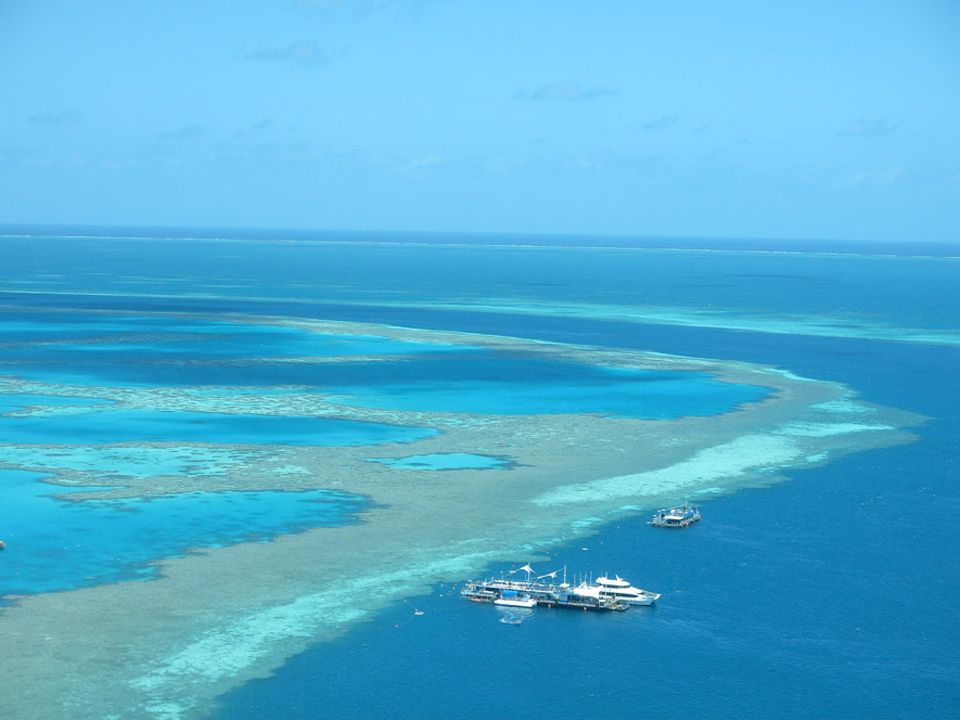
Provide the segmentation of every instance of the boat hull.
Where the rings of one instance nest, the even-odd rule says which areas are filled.
[[[640,606],[652,606],[661,597],[660,594],[648,594],[650,595],[633,598],[621,598],[623,597],[615,598],[619,601],[629,605]]]
[[[522,599],[499,598],[493,601],[493,603],[498,606],[525,608],[534,608],[537,604],[537,600],[533,599]]]

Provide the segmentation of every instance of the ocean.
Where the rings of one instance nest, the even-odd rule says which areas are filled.
[[[815,470],[791,473],[791,482],[720,498],[704,505],[705,520],[686,531],[656,531],[639,518],[607,528],[587,540],[557,548],[552,564],[622,572],[665,595],[656,606],[608,616],[540,612],[520,626],[500,624],[495,611],[458,600],[454,587],[438,587],[433,595],[407,602],[334,644],[319,645],[295,658],[269,679],[255,681],[228,696],[217,720],[271,716],[281,718],[423,716],[437,709],[470,719],[506,714],[531,718],[561,711],[598,719],[618,713],[668,714],[683,718],[951,718],[960,706],[960,633],[954,601],[960,591],[956,560],[958,491],[958,383],[948,369],[958,361],[956,350],[891,347],[839,340],[799,343],[785,363],[781,342],[744,337],[730,341],[739,351],[814,375],[815,370],[849,383],[869,398],[912,408],[933,417],[913,445],[852,456]],[[866,357],[878,365],[872,374],[849,364],[850,357]],[[843,371],[837,367],[836,356],[848,359]]]
[[[755,481],[697,496],[705,519],[682,532],[647,526],[647,510],[613,514],[546,547],[529,548],[476,569],[477,576],[518,567],[618,573],[664,596],[654,607],[607,614],[536,611],[517,624],[505,623],[494,607],[460,601],[456,582],[431,583],[356,621],[344,620],[336,637],[319,638],[275,668],[217,694],[217,709],[191,714],[220,720],[511,715],[519,719],[567,712],[594,719],[622,713],[720,718],[953,718],[960,712],[960,627],[956,613],[960,438],[960,248],[945,245],[632,241],[499,239],[390,237],[267,236],[177,240],[130,230],[123,239],[60,230],[58,235],[4,238],[10,260],[0,272],[7,352],[0,374],[34,383],[8,384],[1,396],[0,481],[23,495],[25,472],[69,468],[79,490],[100,476],[104,488],[136,476],[118,450],[146,441],[180,475],[220,461],[228,472],[261,446],[315,444],[297,412],[266,418],[231,411],[228,423],[200,429],[185,405],[135,410],[104,406],[103,387],[124,403],[131,393],[216,393],[219,398],[257,388],[258,403],[329,392],[370,412],[453,412],[468,416],[582,413],[653,420],[717,415],[767,397],[753,385],[721,383],[710,373],[615,371],[476,346],[438,347],[438,340],[340,339],[346,361],[333,364],[315,359],[331,354],[295,328],[236,325],[237,316],[360,323],[748,363],[847,386],[858,401],[923,415],[911,442],[846,454],[806,467],[784,467],[785,481]],[[314,527],[364,524],[364,500],[355,495],[321,495]],[[382,415],[365,417],[361,444],[422,442],[429,427],[405,427]],[[255,543],[306,529],[311,519],[298,499],[256,527]],[[196,536],[200,547],[242,543],[236,516],[228,514]],[[149,504],[161,509],[176,487],[159,484],[156,499],[94,499],[91,503]],[[67,460],[27,461],[23,449],[51,453],[45,446],[70,445]],[[8,572],[13,521],[0,515]],[[516,471],[506,462],[477,470],[502,479]],[[184,550],[167,541],[152,557],[175,557]],[[501,457],[494,447],[469,447],[463,455]],[[397,356],[379,372],[360,358]],[[44,415],[16,416],[39,402],[55,408]],[[125,582],[165,583],[143,569]],[[100,570],[112,582],[136,572],[110,567]],[[331,442],[350,444],[352,417]],[[455,484],[456,470],[420,470]],[[111,440],[120,443],[91,457],[80,452]],[[170,443],[194,446],[188,459],[174,453]],[[143,534],[131,531],[116,543],[143,543]],[[57,404],[42,397],[72,386]],[[55,590],[36,577],[34,594]],[[180,499],[190,523],[204,522]]]

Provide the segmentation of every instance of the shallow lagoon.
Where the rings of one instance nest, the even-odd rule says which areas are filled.
[[[370,461],[380,463],[396,469],[409,470],[452,470],[475,469],[509,469],[513,463],[507,458],[480,454],[466,453],[433,453],[429,454],[413,455],[396,458],[371,458]]]
[[[325,418],[200,412],[119,409],[115,410],[61,414],[6,417],[0,418],[0,432],[6,443],[27,444],[92,444],[134,442],[186,442],[240,444],[324,445],[334,446],[380,444],[390,442],[408,442],[436,435],[433,429]]]
[[[282,377],[295,372],[301,383],[316,384],[316,371],[332,358],[370,356],[389,358],[394,357],[465,352],[471,348],[440,343],[414,342],[367,335],[311,332],[301,327],[253,322],[229,322],[177,316],[92,313],[88,311],[47,313],[0,311],[0,336],[5,344],[0,362],[0,373],[51,382],[76,383],[94,386],[170,386],[225,384],[267,386],[285,383]],[[305,370],[291,371],[288,358],[303,358]]]
[[[333,401],[356,407],[393,410],[502,415],[585,413],[652,419],[720,414],[768,395],[763,387],[718,382],[705,373],[639,370],[603,367],[462,344],[425,342],[367,335],[310,331],[301,327],[245,322],[223,322],[175,317],[100,316],[81,310],[76,328],[67,321],[71,313],[8,313],[0,312],[1,324],[32,328],[33,335],[5,349],[0,373],[42,381],[96,387],[180,387],[235,386],[275,392],[277,387],[294,385],[331,395]],[[186,438],[201,440],[188,425],[203,424],[204,418],[182,418]],[[237,431],[235,442],[249,442],[243,420],[224,425]],[[45,324],[52,324],[56,332],[69,333],[70,341],[50,342]],[[96,324],[98,316],[113,335],[104,342]],[[63,431],[52,419],[44,423],[53,436]],[[122,420],[142,426],[147,419],[143,415]],[[128,439],[181,439],[147,434]],[[169,424],[169,418],[156,417],[157,427]],[[90,442],[118,442],[122,439],[103,439]],[[143,327],[150,330],[145,343]]]
[[[153,353],[167,355],[171,353],[193,358],[198,354],[194,343],[203,343],[203,354],[234,356],[296,356],[399,355],[413,353],[461,351],[463,347],[434,343],[418,343],[373,336],[310,332],[298,327],[263,323],[233,322],[167,315],[116,315],[79,310],[74,312],[39,312],[0,314],[0,335],[5,343],[17,343],[5,351],[9,358],[28,356],[31,361],[42,360],[46,353],[62,355],[75,351],[85,352],[103,350],[128,352],[144,359]]]
[[[4,573],[0,576],[0,595],[44,593],[115,581],[156,577],[155,568],[147,563],[163,558],[180,555],[192,548],[268,540],[280,534],[353,522],[353,515],[367,504],[361,496],[325,491],[195,492],[141,499],[69,501],[52,496],[79,490],[39,482],[40,474],[0,469],[0,524],[7,547],[2,555]]]
[[[460,357],[452,361],[423,360],[416,368],[407,362],[364,385],[336,385],[334,398],[352,406],[420,411],[500,415],[529,415],[567,413],[586,413],[652,419],[714,415],[729,411],[742,404],[762,400],[769,390],[758,386],[717,382],[705,373],[617,369],[513,356],[503,353],[491,353],[485,356]]]

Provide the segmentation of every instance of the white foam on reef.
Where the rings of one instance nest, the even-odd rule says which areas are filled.
[[[283,465],[273,468],[272,472],[277,475],[298,475],[307,476],[311,475],[311,472],[302,466],[292,465]]]
[[[669,495],[717,492],[745,477],[774,473],[785,468],[822,462],[829,457],[829,452],[819,448],[810,452],[810,442],[862,433],[892,431],[897,429],[892,425],[824,421],[820,422],[792,422],[773,428],[767,433],[748,434],[730,441],[699,450],[689,458],[659,469],[558,487],[533,499],[534,504],[541,506],[555,506],[613,500],[620,498],[636,499]],[[863,413],[871,409],[861,405]]]
[[[311,639],[341,632],[348,626],[371,615],[396,600],[427,588],[434,579],[462,572],[486,563],[496,555],[493,551],[442,558],[440,549],[433,558],[426,552],[423,561],[396,571],[376,572],[338,580],[330,588],[301,597],[287,604],[266,608],[205,632],[178,651],[153,663],[143,673],[129,681],[130,686],[148,695],[141,708],[150,716],[165,720],[177,720],[188,715],[194,704],[184,698],[195,697],[192,688],[206,686],[238,675],[275,651],[277,644],[292,639]]]
[[[788,464],[797,459],[801,454],[800,446],[790,438],[751,433],[732,441],[701,450],[688,459],[660,469],[561,487],[534,498],[533,503],[542,506],[550,506],[612,500],[619,498],[654,497],[702,485],[714,485],[719,481],[726,481],[763,468]]]
[[[894,430],[892,426],[879,424],[871,425],[859,423],[802,423],[798,422],[786,425],[777,431],[779,434],[800,437],[818,438],[835,436],[861,432],[888,430]]]
[[[511,301],[505,298],[483,299],[479,297],[475,303],[426,303],[408,302],[380,303],[400,306],[473,312],[570,317],[718,329],[780,334],[865,339],[931,344],[960,345],[960,329],[952,328],[941,329],[906,327],[883,323],[861,315],[751,314],[745,310],[725,311],[706,308],[666,306],[625,306],[594,303],[569,303],[521,300]]]
[[[774,374],[792,380],[800,382],[818,382],[818,381],[798,375],[790,371],[780,368],[766,368],[763,372],[770,374]]]
[[[214,682],[242,671],[268,652],[272,643],[285,638],[298,637],[311,637],[319,625],[344,625],[364,617],[368,611],[358,606],[346,606],[343,602],[341,591],[328,594],[315,594],[300,598],[289,605],[272,608],[255,613],[231,624],[211,630],[176,654],[162,660],[149,672],[131,681],[131,685],[142,690],[155,691],[166,686],[180,686],[185,683],[201,681]],[[359,583],[354,582],[348,584],[354,592],[374,590],[372,584],[366,588],[358,587]]]
[[[588,517],[580,518],[571,522],[570,527],[574,530],[580,532],[587,531],[604,523],[606,519],[596,516],[590,516]]]
[[[829,401],[814,404],[810,406],[814,410],[822,410],[835,413],[842,413],[861,414],[870,412],[869,408],[861,404],[849,399],[843,399],[839,400]]]

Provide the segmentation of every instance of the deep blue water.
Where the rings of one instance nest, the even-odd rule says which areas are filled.
[[[36,312],[0,315],[0,337],[7,346],[4,360],[12,361],[22,358],[30,364],[52,360],[63,363],[84,359],[86,354],[102,352],[128,359],[143,361],[153,356],[160,360],[195,359],[198,355],[220,357],[262,357],[380,355],[435,352],[461,352],[461,347],[438,343],[415,342],[368,336],[310,332],[300,328],[244,322],[225,322],[194,318],[87,313],[82,312]],[[27,345],[31,341],[41,341],[43,345]]]
[[[184,412],[122,409],[55,415],[12,416],[0,417],[0,438],[2,442],[16,444],[36,444],[79,445],[130,442],[189,442],[239,444],[336,446],[369,445],[396,442],[410,442],[438,434],[434,429],[313,417],[232,414],[203,412]]]
[[[772,250],[799,252],[812,249],[809,243],[753,243],[759,253],[717,253],[723,247],[751,247],[751,243],[713,241],[705,251],[635,252],[641,241],[622,247],[577,250],[562,248],[439,247],[408,245],[273,243],[236,244],[204,241],[137,243],[91,238],[65,242],[57,238],[34,237],[27,241],[3,240],[4,260],[0,273],[4,297],[15,298],[24,306],[57,307],[47,298],[33,298],[26,292],[63,292],[62,307],[126,306],[130,295],[139,295],[139,306],[191,313],[206,307],[270,311],[269,301],[290,309],[277,314],[328,317],[327,311],[309,305],[313,301],[350,303],[360,299],[378,306],[387,301],[456,301],[468,303],[499,297],[525,302],[554,300],[696,308],[725,308],[745,313],[821,313],[877,318],[892,317],[919,328],[955,326],[955,314],[941,304],[945,296],[956,294],[956,263],[933,257],[884,257],[880,254],[960,255],[956,244],[880,244],[879,253],[870,257],[808,254],[780,255]],[[811,243],[820,252],[877,251],[871,244],[820,243]],[[80,299],[71,292],[93,293]],[[651,241],[648,246],[659,249],[664,244]],[[233,296],[227,301],[210,295]],[[673,247],[691,247],[674,241]],[[922,274],[923,283],[911,282]]]
[[[406,374],[391,381],[398,374],[388,372],[377,378],[358,373],[361,384],[335,386],[336,395],[348,404],[363,407],[425,411],[451,411],[475,414],[508,414],[525,415],[588,412],[649,419],[696,415],[700,416],[720,414],[738,405],[762,399],[769,391],[757,386],[727,384],[713,381],[704,373],[615,370],[561,362],[509,357],[507,353],[495,353],[473,360],[461,357],[455,360],[418,362],[413,378]],[[401,363],[398,370],[412,369],[413,363]]]
[[[183,554],[190,549],[269,540],[279,534],[296,532],[315,527],[343,525],[353,521],[353,515],[369,504],[361,496],[329,491],[194,492],[160,496],[150,499],[86,500],[72,503],[52,496],[76,490],[39,482],[42,474],[0,469],[0,524],[7,547],[0,558],[0,595],[43,593],[123,580],[146,579],[157,576],[151,561]]]

